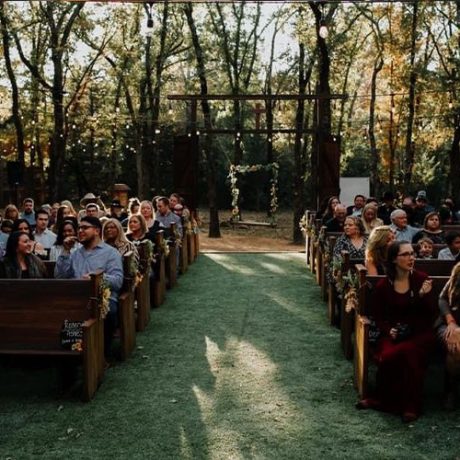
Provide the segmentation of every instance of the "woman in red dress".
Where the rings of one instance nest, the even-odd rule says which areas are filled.
[[[356,407],[363,409],[370,408],[400,414],[405,422],[411,422],[417,419],[421,412],[423,383],[427,362],[427,358],[435,343],[435,335],[433,326],[436,315],[436,303],[430,294],[432,283],[425,273],[414,270],[415,254],[411,243],[396,240],[388,249],[387,276],[377,283],[373,296],[373,315],[381,334],[377,343],[374,357],[378,367],[376,379],[376,388],[375,397],[361,400]]]

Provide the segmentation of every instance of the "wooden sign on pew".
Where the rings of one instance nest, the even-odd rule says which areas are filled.
[[[82,345],[83,343],[83,321],[72,321],[66,319],[63,324],[61,332],[61,344],[62,348],[69,350],[81,352],[83,351]]]

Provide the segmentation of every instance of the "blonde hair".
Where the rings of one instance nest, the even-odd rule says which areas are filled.
[[[61,206],[66,206],[70,209],[71,213],[72,216],[76,217],[77,215],[77,213],[72,204],[71,201],[67,200],[63,200],[61,203]]]
[[[365,253],[365,260],[371,260],[376,266],[385,263],[387,259],[388,242],[388,238],[392,230],[389,226],[378,226],[372,230],[369,236]]]
[[[132,233],[129,227],[130,222],[134,219],[138,219],[139,222],[141,227],[141,232],[142,236],[146,236],[145,235],[148,231],[148,229],[146,221],[143,215],[141,214],[134,214],[129,217],[127,234],[131,234]]]
[[[448,283],[449,283],[448,291],[447,293],[448,295],[449,304],[452,308],[452,306],[459,303],[460,299],[460,262],[453,267]]]
[[[377,228],[377,224],[382,222],[377,216],[377,206],[373,203],[369,203],[364,206],[364,207],[361,214],[361,218],[365,229],[365,232],[369,234],[375,228]],[[365,218],[365,214],[367,210],[369,210],[370,209],[374,210],[374,217],[372,221],[368,222]]]
[[[129,242],[128,241],[125,235],[121,224],[117,219],[113,218],[107,218],[107,219],[104,223],[102,231],[103,239],[105,241],[106,241],[105,234],[106,229],[108,225],[113,224],[117,229],[118,233],[113,244],[113,246],[117,248],[124,245]]]

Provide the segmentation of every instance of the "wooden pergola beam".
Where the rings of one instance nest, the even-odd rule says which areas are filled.
[[[293,101],[304,100],[341,100],[349,98],[347,94],[331,94],[327,95],[313,94],[302,95],[288,94],[268,95],[264,94],[238,95],[228,94],[201,95],[195,94],[191,95],[183,94],[169,94],[166,99],[173,101],[201,101],[206,100],[210,101],[214,100],[219,101],[224,101],[228,100],[233,101],[237,100],[240,101],[266,101],[289,100]]]

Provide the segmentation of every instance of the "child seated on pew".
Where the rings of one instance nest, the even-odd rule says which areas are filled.
[[[424,237],[418,241],[417,258],[422,259],[433,259],[433,253],[434,245],[433,241],[429,238],[428,237]]]

